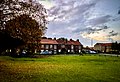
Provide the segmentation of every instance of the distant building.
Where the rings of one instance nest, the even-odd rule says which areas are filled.
[[[94,50],[101,52],[107,53],[108,52],[112,51],[112,43],[96,43],[94,46]]]
[[[56,54],[58,49],[57,48],[58,44],[56,40],[49,38],[45,38],[47,39],[41,39],[40,44],[40,49],[41,53],[43,51],[51,51],[55,54]]]
[[[71,39],[69,41],[65,40],[57,40],[58,44],[58,52],[61,53],[66,53],[64,52],[69,53],[80,53],[82,49],[82,44],[78,41],[80,40],[75,41]]]
[[[56,40],[56,38],[52,39],[53,38],[42,38],[40,42],[40,46],[39,50],[42,52],[43,51],[52,51],[53,54],[62,53],[80,53],[82,49],[83,45],[78,41],[80,40],[73,41],[75,40],[69,39],[71,40],[58,40],[60,39]]]

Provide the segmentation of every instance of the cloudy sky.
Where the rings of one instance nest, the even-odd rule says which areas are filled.
[[[70,39],[70,38],[75,39],[73,40],[79,39],[81,43],[85,46],[91,46],[98,42],[112,42],[116,41],[120,42],[120,0],[37,0],[41,3],[42,3],[47,10],[48,12],[48,17],[49,23],[47,26],[48,28],[45,36],[53,38],[55,37],[57,38],[64,37]],[[92,40],[92,44],[91,42]]]

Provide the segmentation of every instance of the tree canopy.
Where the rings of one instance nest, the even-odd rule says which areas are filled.
[[[117,41],[111,44],[113,45],[111,47],[113,51],[113,53],[120,53],[120,43],[118,43]]]
[[[21,40],[20,39],[11,37],[10,35],[4,32],[1,32],[0,30],[0,52],[4,51],[4,50],[13,48],[24,44],[25,43]],[[9,39],[9,43],[8,41]]]
[[[35,41],[38,41],[45,32],[46,28],[47,29],[46,25],[47,23],[47,19],[46,21],[47,16],[46,9],[39,3],[35,0],[0,0],[0,31],[3,32],[4,32],[10,35],[11,36],[9,37],[16,38],[23,41],[25,43],[38,43]]]
[[[7,21],[6,26],[4,27],[8,28],[4,30],[10,34],[10,36],[11,36],[15,38],[18,38],[24,41],[25,42],[30,42],[37,41],[37,39],[38,39],[44,34],[44,30],[42,29],[43,27],[42,26],[40,27],[38,23],[35,19],[33,19],[27,15],[23,14],[24,15],[21,15],[17,17],[14,18],[14,19]]]
[[[0,30],[5,29],[5,25],[7,21],[12,19],[16,17],[17,16],[19,16],[25,14],[30,16],[36,20],[38,23],[39,21],[39,26],[41,26],[45,27],[46,23],[47,25],[46,16],[46,9],[39,3],[35,0],[0,0]]]

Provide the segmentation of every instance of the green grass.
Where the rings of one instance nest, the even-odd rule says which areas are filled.
[[[43,58],[14,58],[6,56],[0,56],[0,82],[120,82],[120,57],[100,56],[88,56],[90,55],[84,56],[72,55],[68,56],[64,55],[58,55],[54,56],[50,56]]]

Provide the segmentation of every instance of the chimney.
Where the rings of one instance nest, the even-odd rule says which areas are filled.
[[[42,39],[47,39],[47,37],[42,37]]]
[[[47,38],[50,40],[52,40],[52,38]]]
[[[53,39],[56,40],[56,37]]]
[[[79,39],[76,40],[79,42]]]
[[[73,41],[71,38],[70,41]]]

